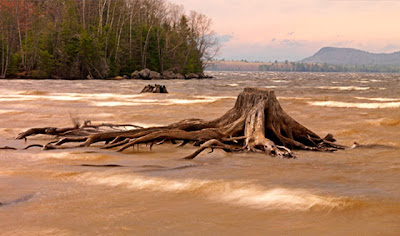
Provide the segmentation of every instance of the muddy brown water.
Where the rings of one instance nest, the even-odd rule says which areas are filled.
[[[400,235],[400,74],[359,74],[215,72],[213,80],[191,80],[151,81],[168,87],[169,94],[138,94],[149,81],[104,81],[0,80],[0,146],[12,146],[20,149],[27,145],[52,141],[48,137],[40,136],[29,138],[27,142],[12,139],[20,132],[31,127],[56,126],[70,126],[70,115],[95,122],[131,123],[145,126],[164,125],[188,118],[212,119],[222,115],[233,106],[236,97],[245,86],[273,88],[286,113],[321,136],[332,132],[340,144],[350,145],[355,141],[362,144],[380,144],[367,148],[325,153],[297,151],[298,158],[294,160],[280,159],[258,154],[228,154],[218,149],[209,155],[206,151],[193,161],[183,161],[179,159],[194,151],[194,147],[188,145],[182,148],[167,144],[153,147],[152,152],[144,145],[138,150],[129,150],[123,153],[93,147],[67,150],[44,151],[34,148],[27,150],[0,150],[0,234],[5,235],[161,235],[219,235],[223,234],[240,235],[355,235]]]

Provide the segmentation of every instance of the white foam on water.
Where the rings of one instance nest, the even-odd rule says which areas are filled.
[[[238,87],[240,85],[236,83],[232,84],[228,84],[228,86],[233,87]]]
[[[314,207],[333,208],[340,206],[339,198],[325,197],[313,194],[308,191],[300,189],[275,188],[271,189],[264,189],[257,187],[249,187],[244,189],[234,190],[223,194],[222,198],[225,202],[232,203],[236,205],[249,206],[247,207],[258,209],[275,209],[294,210],[301,211],[308,210]]]
[[[359,80],[361,81],[357,81],[357,82],[366,84],[371,82],[368,80]]]
[[[236,99],[236,97],[234,96],[194,96],[195,98],[204,99],[216,100],[225,99]]]
[[[218,100],[217,98],[208,98],[204,99],[195,99],[191,100],[185,99],[168,99],[164,102],[166,103],[158,103],[158,105],[164,105],[187,104],[205,103],[209,103],[214,102]]]
[[[308,102],[308,104],[315,106],[331,107],[348,108],[355,108],[372,109],[376,109],[395,108],[399,108],[400,106],[400,102],[396,102],[378,103],[352,103],[348,102],[328,101],[319,101],[315,102]]]
[[[278,100],[310,100],[313,98],[301,97],[279,97]]]
[[[353,91],[351,90],[359,91],[363,91],[368,90],[371,88],[369,87],[365,87],[349,86],[318,86],[320,87],[316,87],[322,89],[334,90],[347,91]]]
[[[107,107],[124,106],[139,106],[144,104],[145,103],[135,102],[118,102],[114,101],[116,102],[91,102],[91,105],[96,106],[103,107]]]
[[[161,128],[163,125],[163,124],[147,123],[135,122],[134,124],[138,126],[145,127],[143,128],[152,127],[156,127],[160,126]],[[130,129],[129,127],[126,127],[127,130],[131,130]],[[134,128],[130,128],[132,129],[136,129]]]
[[[210,103],[223,99],[230,99],[234,97],[222,97],[200,96],[196,96],[193,98],[199,98],[197,99],[158,99],[160,100],[154,99],[134,99],[130,101],[100,101],[102,102],[95,101],[91,102],[92,105],[97,106],[130,106],[151,105],[184,105],[191,104],[206,103]]]
[[[53,95],[32,95],[28,94],[24,91],[25,92],[19,92],[22,94],[5,94],[0,96],[0,101],[10,102],[15,101],[27,101],[44,100],[67,101],[91,101],[91,104],[95,106],[106,106],[110,107],[115,106],[139,106],[144,104],[155,105],[173,105],[186,104],[209,103],[214,102],[221,99],[231,99],[236,97],[220,96],[196,96],[186,99],[171,98],[169,99],[162,98],[158,99],[147,99],[143,97],[147,96],[145,94],[129,95],[119,94],[105,93],[95,94],[73,93],[56,93]],[[117,101],[112,101],[114,99]]]
[[[17,96],[13,96],[4,95],[0,96],[0,100],[1,102],[5,102],[22,101],[32,101],[36,100],[35,98],[27,97]]]
[[[1,109],[0,110],[0,114],[9,114],[7,113],[21,112],[16,110]]]
[[[83,98],[90,99],[105,100],[114,98],[131,99],[145,96],[145,94],[135,94],[131,95],[129,94],[125,94],[105,93],[95,93],[91,94],[81,93],[57,93],[56,96],[67,97],[76,97],[81,99]]]
[[[395,102],[400,101],[400,98],[376,98],[360,97],[356,97],[356,99],[365,100],[375,101],[384,102]]]
[[[275,79],[277,80],[271,80],[271,82],[278,83],[289,83],[290,81]]]
[[[331,209],[338,207],[342,207],[345,203],[341,198],[322,196],[303,189],[273,188],[268,189],[262,186],[243,181],[201,180],[196,179],[174,180],[156,177],[148,177],[129,174],[124,174],[96,173],[90,172],[81,174],[74,179],[88,185],[100,185],[114,187],[120,187],[138,191],[144,190],[148,191],[174,193],[190,193],[199,195],[207,198],[212,201],[238,206],[260,209],[272,210],[272,209],[296,211],[307,211],[314,207]]]

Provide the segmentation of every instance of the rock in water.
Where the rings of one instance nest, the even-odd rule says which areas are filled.
[[[139,72],[140,77],[145,80],[152,79],[148,76],[150,76],[151,70],[150,70],[147,68],[144,69]]]
[[[174,72],[170,71],[164,71],[162,75],[163,75],[164,79],[176,79],[177,77],[177,76]]]
[[[161,79],[161,77],[160,73],[154,71],[150,71],[149,75],[149,79]]]
[[[136,70],[136,71],[131,74],[131,79],[141,79],[139,72],[139,71]]]

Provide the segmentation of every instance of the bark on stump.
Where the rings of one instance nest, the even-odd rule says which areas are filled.
[[[222,149],[227,152],[259,152],[268,154],[272,156],[289,157],[296,157],[291,150],[296,149],[319,151],[334,151],[346,147],[332,143],[333,136],[329,133],[326,138],[322,138],[294,120],[283,110],[278,101],[273,90],[254,88],[245,88],[243,92],[239,94],[234,107],[219,118],[209,121],[198,119],[190,119],[179,121],[168,126],[144,128],[139,127],[133,130],[109,132],[100,132],[88,135],[78,135],[85,130],[79,130],[77,137],[67,136],[43,146],[43,149],[60,149],[80,147],[86,147],[94,143],[105,141],[103,148],[116,148],[121,152],[130,147],[145,143],[150,143],[150,149],[154,143],[161,144],[168,140],[175,144],[177,140],[182,141],[181,146],[191,142],[200,147],[192,154],[184,159],[192,159],[206,149]],[[83,142],[75,146],[68,146],[62,145],[70,142]],[[23,133],[32,135],[32,129]],[[26,138],[20,134],[18,138]]]

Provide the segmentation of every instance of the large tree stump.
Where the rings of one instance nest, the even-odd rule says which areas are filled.
[[[193,159],[204,150],[208,148],[215,149],[222,149],[228,152],[259,152],[282,157],[295,157],[291,150],[296,149],[319,151],[334,151],[338,149],[344,149],[344,146],[334,144],[333,136],[329,134],[326,138],[322,138],[297,122],[286,113],[280,105],[273,90],[254,88],[245,88],[243,92],[239,94],[234,107],[222,116],[214,120],[208,121],[197,119],[190,119],[179,121],[168,126],[144,128],[137,127],[136,129],[125,131],[102,132],[86,135],[79,135],[79,131],[74,133],[76,137],[71,137],[67,135],[56,142],[45,144],[42,149],[59,149],[79,147],[86,147],[97,142],[107,142],[102,148],[117,148],[121,152],[130,147],[145,143],[150,143],[150,149],[155,143],[160,144],[168,140],[174,143],[181,141],[180,147],[190,142],[200,147],[191,155],[187,156],[186,159]],[[70,142],[82,142],[75,146],[68,146],[62,145]],[[32,130],[23,133],[32,135]],[[25,138],[27,135],[19,135],[18,138]]]

